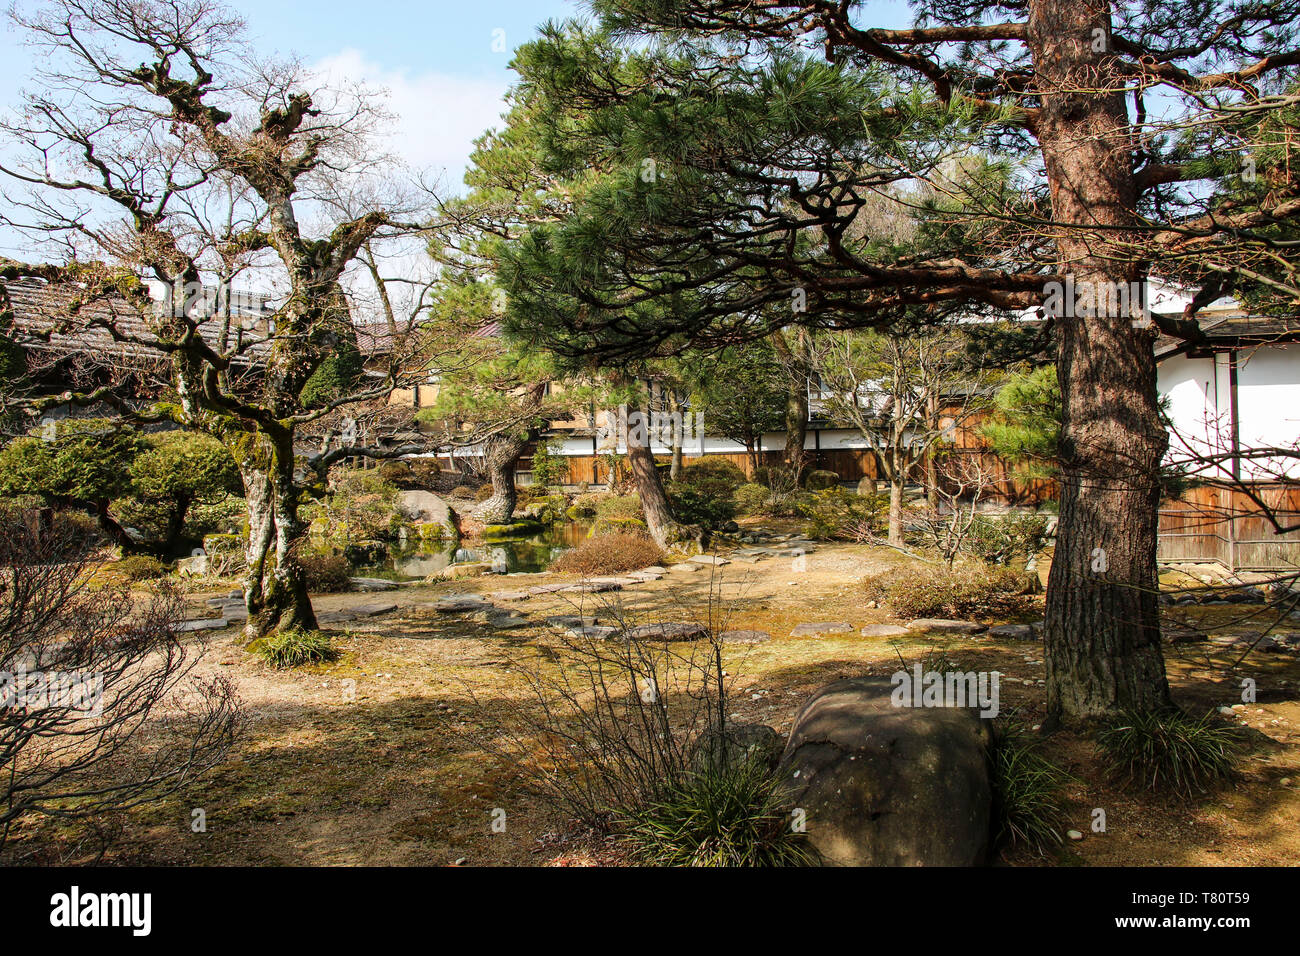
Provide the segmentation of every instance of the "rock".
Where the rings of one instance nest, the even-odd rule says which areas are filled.
[[[191,557],[178,560],[176,566],[177,573],[181,576],[202,576],[208,572],[208,560],[206,554],[198,554]]]
[[[1069,829],[1066,834],[1067,838],[1073,841],[1080,841],[1084,839],[1084,834],[1080,831],[1073,829]]]
[[[362,591],[373,592],[397,590],[398,586],[396,582],[384,579],[361,577],[354,577],[349,579],[354,589]]]
[[[986,630],[985,626],[972,622],[942,619],[917,619],[907,623],[908,630],[943,633],[976,634]]]
[[[782,756],[785,740],[775,729],[765,724],[732,722],[728,721],[720,732],[716,727],[711,727],[702,733],[695,745],[691,760],[693,765],[698,769],[729,764],[733,765],[751,759],[770,769],[775,769]]]
[[[728,520],[721,526],[721,530],[726,533],[731,534],[739,532],[740,526],[733,520]]]
[[[662,641],[690,641],[706,638],[709,634],[708,628],[703,625],[691,622],[673,622],[642,625],[625,630],[621,636],[624,640],[635,641],[657,640]]]
[[[572,628],[595,625],[598,617],[592,616],[564,615],[558,615],[545,618],[545,624],[559,628]]]
[[[568,586],[562,589],[564,593],[580,593],[585,594],[602,593],[621,590],[624,585],[610,581],[599,581],[591,580]]]
[[[508,602],[517,602],[529,600],[532,595],[527,591],[499,591],[488,594],[490,598],[495,601]]]
[[[1008,624],[991,628],[988,632],[989,636],[1000,639],[1019,640],[1034,640],[1034,628],[1028,624]]]
[[[765,631],[740,629],[742,630],[730,630],[722,632],[719,637],[723,642],[730,643],[752,644],[765,643],[771,640],[770,634]]]
[[[460,535],[456,514],[446,501],[432,492],[417,490],[408,490],[400,492],[396,507],[400,515],[413,524],[424,525],[433,525],[440,529],[444,537],[453,540],[459,539]]]
[[[791,632],[791,636],[808,636],[832,633],[844,633],[852,631],[852,625],[847,622],[825,622],[823,623],[803,623],[796,626]]]
[[[569,628],[564,634],[571,639],[585,639],[606,640],[617,632],[618,628],[610,626],[586,625]]]
[[[567,583],[560,584],[540,585],[528,589],[528,595],[537,596],[560,592],[571,586]]]
[[[811,549],[803,547],[797,547],[780,550],[774,553],[779,557],[799,557],[810,553]]]
[[[699,565],[721,566],[731,563],[726,559],[711,555],[695,555],[689,558],[687,562]]]
[[[863,677],[839,680],[818,690],[798,711],[780,766],[780,775],[789,792],[790,805],[806,810],[808,839],[828,864],[855,866],[970,866],[984,863],[988,849],[992,795],[988,771],[989,725],[968,708],[896,708],[891,701],[892,684],[888,679]]]
[[[432,605],[435,610],[440,613],[462,613],[490,610],[491,605],[478,595],[449,595],[439,600]]]
[[[226,628],[230,622],[224,618],[216,619],[203,619],[178,622],[175,626],[175,631],[179,633],[191,633]]]
[[[495,610],[487,615],[486,623],[495,630],[508,630],[528,626],[531,622],[529,617],[525,614],[515,611]]]
[[[667,568],[660,566],[651,566],[642,570],[642,573],[657,574],[662,575],[668,572]]]
[[[699,563],[684,562],[671,566],[669,569],[670,572],[697,572],[702,569]]]
[[[663,574],[653,573],[642,571],[628,573],[627,577],[634,583],[647,583],[659,580],[663,577]]]
[[[837,487],[840,482],[840,476],[835,472],[827,470],[814,470],[807,473],[805,480],[805,487],[810,491],[826,490]]]
[[[861,631],[861,635],[865,637],[873,637],[880,638],[905,636],[910,633],[907,628],[898,625],[884,624],[877,624],[864,627]]]
[[[435,583],[444,581],[457,580],[484,575],[492,572],[492,564],[485,562],[470,562],[472,563],[453,564],[427,577],[425,583]]]

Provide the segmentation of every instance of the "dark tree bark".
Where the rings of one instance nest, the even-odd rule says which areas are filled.
[[[703,538],[701,529],[679,523],[673,515],[671,504],[663,485],[648,441],[647,424],[649,420],[645,409],[638,409],[633,414],[642,416],[640,422],[629,421],[626,431],[627,460],[646,520],[647,529],[654,540],[665,549],[677,548],[690,542],[700,546]]]
[[[503,524],[512,520],[517,501],[515,477],[518,462],[528,442],[529,436],[525,434],[495,435],[484,443],[484,459],[494,494],[473,510],[472,516],[488,524]]]
[[[1156,565],[1159,465],[1168,441],[1158,413],[1155,361],[1149,331],[1135,328],[1132,315],[1066,315],[1060,318],[1057,363],[1063,401],[1060,525],[1048,590],[1045,633],[1049,721],[1096,719],[1128,710],[1151,711],[1171,706],[1160,643]],[[1144,268],[1123,252],[1124,229],[1133,225],[1137,193],[1132,169],[1130,128],[1121,79],[1107,70],[1107,54],[1092,52],[1093,29],[1111,30],[1109,4],[1095,0],[1030,0],[1027,37],[1034,56],[1038,85],[1045,91],[1036,130],[1049,178],[1055,221],[1078,228],[1061,231],[1058,239],[1061,261],[1079,282],[1115,289],[1143,279]]]

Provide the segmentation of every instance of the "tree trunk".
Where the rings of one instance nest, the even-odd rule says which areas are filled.
[[[905,484],[901,462],[897,462],[891,468],[888,537],[888,542],[895,547],[904,547],[903,511]]]
[[[486,524],[504,524],[512,520],[517,500],[515,477],[517,464],[527,444],[528,434],[508,434],[493,436],[484,443],[485,462],[494,493],[472,511],[471,515]]]
[[[243,441],[237,453],[245,494],[250,527],[247,551],[248,568],[245,579],[245,604],[249,614],[244,635],[252,641],[273,632],[292,629],[315,630],[318,625],[297,556],[306,531],[298,516],[298,493],[294,478],[293,439],[290,433],[275,439],[262,434]]]
[[[1156,560],[1159,466],[1168,441],[1159,414],[1151,334],[1133,327],[1133,315],[1106,308],[1076,316],[1068,301],[1060,319],[1057,366],[1063,401],[1060,514],[1057,547],[1050,574],[1045,627],[1048,722],[1081,721],[1172,706],[1160,645]],[[1144,278],[1144,269],[1123,249],[1124,228],[1133,225],[1136,202],[1129,123],[1122,81],[1107,68],[1107,53],[1092,52],[1094,30],[1111,31],[1109,4],[1095,0],[1030,0],[1027,34],[1043,96],[1036,130],[1049,178],[1055,222],[1076,226],[1055,236],[1063,270],[1072,272],[1077,288],[1119,289]]]
[[[702,536],[700,529],[678,523],[673,516],[672,509],[655,464],[648,437],[646,412],[637,410],[642,417],[639,423],[630,421],[626,430],[627,459],[640,500],[649,533],[662,548],[670,549],[690,540],[701,544]]]
[[[792,349],[780,331],[772,336],[773,345],[786,370],[787,392],[784,411],[785,443],[782,460],[793,473],[795,484],[799,484],[806,465],[806,453],[805,448],[809,415],[808,388],[811,366],[808,356],[804,330],[798,330],[796,345]]]
[[[685,403],[679,394],[673,391],[672,445],[671,450],[670,480],[678,481],[682,474],[684,454],[684,427]]]

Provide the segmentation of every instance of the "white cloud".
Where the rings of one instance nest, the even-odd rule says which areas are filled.
[[[474,140],[491,127],[499,126],[508,84],[506,79],[477,78],[434,72],[415,72],[384,67],[357,50],[349,49],[316,63],[314,68],[329,82],[359,82],[385,93],[384,105],[394,116],[391,151],[414,168],[437,174],[447,192],[462,192],[462,180]]]

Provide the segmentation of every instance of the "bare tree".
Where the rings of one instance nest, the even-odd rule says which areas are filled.
[[[183,602],[175,592],[162,588],[141,605],[123,588],[89,586],[94,567],[83,535],[67,524],[43,529],[35,513],[7,510],[0,514],[0,768],[0,847],[5,843],[16,820],[28,813],[88,819],[111,808],[126,808],[173,791],[223,758],[237,733],[241,719],[233,686],[223,677],[201,679],[191,674],[201,655],[192,643],[183,643],[175,625],[183,616]],[[150,737],[148,749],[135,746],[146,730]]]

